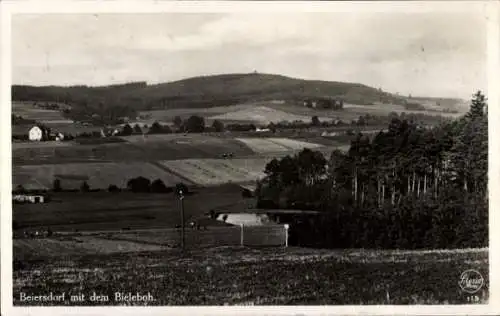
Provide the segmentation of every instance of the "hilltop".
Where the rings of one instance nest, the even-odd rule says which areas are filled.
[[[297,79],[280,75],[252,73],[250,74],[230,74],[195,77],[172,82],[150,85],[144,82],[139,82],[117,85],[93,87],[85,86],[33,86],[13,85],[12,90],[12,97],[14,101],[57,101],[75,105],[100,105],[107,107],[116,104],[125,105],[138,110],[146,110],[167,108],[223,106],[252,101],[275,100],[300,101],[305,98],[324,97],[331,97],[342,98],[348,103],[360,104],[389,103],[404,103],[404,98],[362,84],[341,82]]]

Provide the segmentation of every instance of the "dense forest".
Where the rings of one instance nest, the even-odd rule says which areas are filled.
[[[421,126],[411,121],[393,118],[386,132],[381,132],[372,139],[360,134],[351,142],[350,150],[346,153],[334,151],[328,159],[319,152],[306,149],[296,155],[273,160],[266,165],[266,178],[257,185],[258,206],[264,208],[289,208],[321,211],[322,216],[312,219],[297,218],[292,232],[302,245],[335,248],[448,248],[488,246],[488,132],[487,105],[485,97],[480,91],[473,96],[469,112],[459,119],[430,128]]]

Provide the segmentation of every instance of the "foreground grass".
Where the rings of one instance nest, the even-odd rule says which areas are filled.
[[[14,268],[14,305],[236,305],[272,305],[394,304],[454,304],[469,303],[468,294],[462,291],[458,284],[460,274],[467,269],[476,269],[484,276],[486,285],[476,295],[483,304],[488,300],[488,250],[475,250],[434,252],[372,251],[352,250],[347,251],[317,250],[294,248],[282,249],[215,248],[189,251],[183,254],[177,250],[109,255],[88,255],[77,257],[52,257],[23,260],[23,266]],[[47,295],[51,290],[54,294],[65,292],[67,297],[84,293],[88,298],[93,292],[109,296],[109,302],[70,302],[68,298],[63,302],[29,303],[19,301],[21,292],[31,295]],[[145,303],[114,302],[114,292],[151,293],[155,300]]]

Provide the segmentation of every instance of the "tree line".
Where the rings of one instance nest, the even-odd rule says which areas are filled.
[[[411,121],[393,118],[385,132],[381,132],[372,139],[360,133],[352,140],[348,153],[335,151],[326,159],[321,153],[306,149],[296,155],[273,160],[266,165],[266,178],[258,184],[257,195],[259,208],[290,208],[321,211],[321,219],[313,223],[297,219],[296,234],[302,234],[301,241],[311,245],[328,247],[424,248],[471,247],[486,246],[488,241],[488,137],[487,106],[485,96],[480,91],[473,96],[469,112],[459,119],[430,128],[421,126]]]
[[[126,187],[122,188],[114,184],[110,184],[107,189],[108,192],[118,192],[125,191],[137,193],[170,193],[176,191],[182,190],[185,194],[189,194],[189,188],[183,183],[178,183],[174,186],[166,186],[162,179],[153,180],[140,176],[138,177],[129,179],[127,182]],[[53,179],[51,191],[54,192],[97,192],[102,190],[98,188],[91,188],[87,181],[82,181],[80,187],[77,189],[68,189],[60,178]],[[12,192],[18,194],[41,192],[46,192],[46,190],[26,190],[22,185],[18,185]]]

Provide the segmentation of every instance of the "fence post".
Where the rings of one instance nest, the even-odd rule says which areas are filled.
[[[288,234],[289,224],[284,224],[285,232],[285,248],[289,247],[288,246]]]
[[[244,246],[244,225],[242,224],[240,224],[241,228],[240,239],[240,245],[243,246]]]

